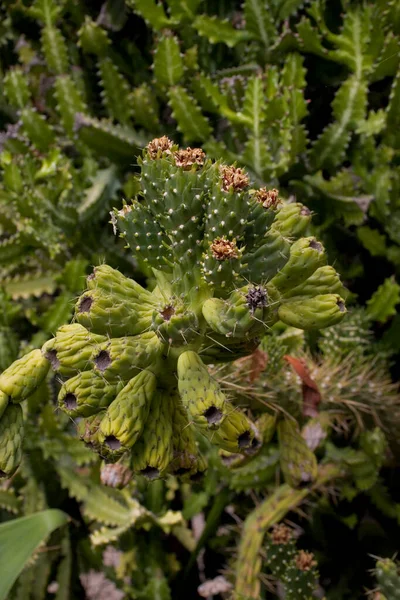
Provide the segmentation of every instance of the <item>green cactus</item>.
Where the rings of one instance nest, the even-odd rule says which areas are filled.
[[[22,456],[22,446],[24,431],[22,409],[20,405],[9,404],[6,408],[0,419],[0,477],[11,477],[18,467]]]
[[[297,487],[302,484],[313,482],[317,474],[317,461],[315,455],[308,447],[304,438],[301,436],[298,425],[295,420],[283,419],[278,424],[278,433],[280,449],[280,456],[282,472],[287,483],[293,487]]]
[[[386,559],[377,560],[375,573],[379,587],[379,591],[389,600],[398,600],[400,597],[400,577],[397,564],[392,560]]]
[[[100,428],[99,441],[111,452],[118,454],[123,452],[132,447],[140,436],[143,430],[150,411],[150,407],[156,386],[156,377],[149,371],[144,370],[128,382],[108,408],[100,424]]]
[[[29,396],[44,378],[50,365],[64,379],[58,397],[58,405],[68,416],[83,418],[78,427],[81,438],[109,462],[129,453],[133,471],[154,478],[170,471],[189,478],[206,469],[196,439],[197,431],[227,453],[251,455],[259,448],[263,435],[239,408],[233,405],[206,368],[207,363],[227,362],[251,353],[259,344],[259,338],[279,319],[303,328],[326,327],[341,320],[345,313],[344,302],[338,294],[340,282],[334,270],[327,265],[323,246],[313,237],[301,238],[311,215],[298,204],[281,205],[277,190],[251,190],[249,177],[242,169],[209,160],[200,148],[180,150],[166,136],[150,141],[139,160],[141,199],[112,212],[112,223],[140,263],[152,268],[155,287],[149,291],[106,264],[96,267],[87,280],[87,289],[76,302],[75,323],[60,327],[54,338],[7,369],[0,378],[0,390],[16,401]],[[316,470],[315,458],[298,432],[285,420],[278,424],[283,472],[291,485],[313,480]],[[266,428],[272,433],[276,424],[274,419]]]
[[[50,364],[48,360],[42,356],[41,350],[33,350],[16,361],[0,375],[0,390],[11,398],[12,402],[19,402],[29,397],[39,386],[45,378],[49,370]]]

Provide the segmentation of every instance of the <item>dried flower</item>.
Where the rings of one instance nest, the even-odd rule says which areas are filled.
[[[217,238],[211,243],[211,248],[214,258],[221,261],[224,260],[228,260],[238,258],[239,254],[236,244],[236,240],[230,241],[223,238]]]
[[[295,558],[295,563],[297,568],[302,571],[310,571],[313,567],[317,566],[317,562],[315,561],[313,553],[302,550],[300,550]]]
[[[277,544],[286,544],[290,542],[293,537],[292,532],[290,528],[283,524],[279,524],[274,526],[271,533],[271,537],[272,543]]]
[[[161,136],[163,137],[153,139],[147,146],[148,155],[151,159],[155,159],[159,157],[162,153],[171,154],[171,149],[174,143],[166,136]]]
[[[182,167],[185,171],[189,169],[195,164],[199,165],[203,165],[206,157],[205,153],[199,148],[193,148],[188,147],[188,148],[180,150],[174,153],[175,163],[178,167]]]
[[[255,196],[258,202],[262,203],[263,207],[267,209],[276,207],[280,201],[279,196],[279,191],[275,188],[268,190],[264,187],[265,188],[261,188],[255,192]]]
[[[231,187],[235,191],[239,191],[245,188],[249,185],[249,177],[241,168],[237,168],[232,166],[221,166],[220,170],[222,178],[222,187],[224,191],[229,191]]]

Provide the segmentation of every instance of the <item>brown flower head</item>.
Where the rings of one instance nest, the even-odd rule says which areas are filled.
[[[153,139],[147,146],[148,155],[152,159],[156,159],[164,153],[171,154],[171,149],[174,143],[166,136],[161,136],[163,137]]]
[[[284,524],[278,524],[273,527],[271,534],[271,539],[273,544],[288,544],[292,540],[293,536],[292,530]]]
[[[313,567],[317,566],[317,562],[315,561],[313,553],[302,550],[300,550],[297,554],[295,558],[295,563],[297,568],[302,571],[310,571]]]
[[[123,464],[119,463],[113,464],[109,464],[103,463],[101,467],[100,479],[102,484],[111,487],[120,489],[126,486],[132,478],[133,474],[131,470]]]
[[[222,187],[224,191],[229,191],[231,187],[236,191],[244,190],[249,184],[249,177],[241,168],[237,168],[233,166],[221,166],[220,170],[222,178]]]
[[[230,241],[223,238],[216,238],[211,245],[211,250],[214,257],[215,258],[220,261],[233,259],[239,257],[239,253],[236,244],[236,240]]]
[[[275,188],[268,190],[264,187],[256,191],[255,196],[258,202],[262,204],[264,208],[268,209],[271,208],[275,208],[279,202],[279,191]]]
[[[189,170],[193,165],[203,165],[205,160],[205,153],[199,148],[189,148],[179,150],[174,153],[175,161],[176,166],[181,167],[185,170]]]

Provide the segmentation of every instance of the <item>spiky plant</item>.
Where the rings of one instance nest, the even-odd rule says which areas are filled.
[[[140,197],[112,213],[112,221],[133,253],[152,269],[157,284],[151,292],[107,265],[97,266],[87,280],[88,287],[76,304],[75,323],[61,327],[53,339],[10,366],[0,377],[0,389],[10,401],[2,418],[7,419],[18,403],[31,395],[45,377],[50,367],[64,379],[58,398],[60,408],[73,418],[85,418],[84,437],[90,431],[88,441],[102,455],[112,462],[129,452],[133,470],[154,478],[169,471],[192,475],[205,468],[198,453],[195,432],[199,432],[228,452],[249,452],[260,443],[257,429],[240,410],[231,403],[207,370],[206,363],[225,362],[250,353],[259,345],[260,337],[278,320],[306,329],[326,327],[340,321],[346,312],[344,302],[338,293],[342,287],[336,271],[327,265],[323,245],[313,237],[301,237],[310,220],[310,212],[297,203],[282,205],[276,190],[251,189],[248,175],[239,168],[208,160],[200,149],[180,149],[164,136],[149,143],[140,161]],[[3,461],[0,468],[8,476],[16,466]],[[6,432],[2,438],[3,449],[9,446]],[[282,430],[282,436],[293,434]]]

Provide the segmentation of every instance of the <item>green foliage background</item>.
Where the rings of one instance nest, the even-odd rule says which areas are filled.
[[[39,347],[72,315],[73,303],[91,266],[104,261],[144,283],[149,273],[132,259],[109,225],[109,211],[136,194],[136,158],[151,138],[166,135],[181,145],[201,146],[208,156],[244,167],[256,185],[279,189],[281,197],[300,200],[312,210],[314,232],[321,237],[348,290],[352,313],[344,324],[310,337],[278,328],[262,347],[270,359],[258,381],[249,386],[244,374],[240,381],[256,417],[263,412],[258,399],[284,407],[305,426],[299,411],[300,384],[282,357],[287,353],[305,357],[327,401],[323,410],[331,413],[328,439],[317,452],[320,463],[329,460],[343,466],[351,476],[337,486],[336,496],[318,495],[304,510],[307,517],[289,512],[303,533],[299,545],[313,551],[320,567],[320,583],[328,599],[355,598],[376,584],[368,570],[375,564],[367,553],[391,558],[397,550],[400,493],[398,482],[398,356],[400,352],[400,157],[400,5],[396,0],[354,1],[247,0],[240,2],[202,0],[109,0],[102,4],[77,0],[5,0],[0,7],[0,276],[1,284],[0,371],[29,349]],[[213,577],[226,567],[228,580],[235,581],[234,559],[228,550],[235,545],[242,519],[251,526],[252,509],[276,492],[279,451],[277,434],[254,462],[229,470],[209,448],[209,469],[204,482],[192,487],[174,480],[149,484],[139,480],[123,491],[101,485],[98,464],[73,435],[70,421],[53,417],[54,382],[49,380],[24,409],[28,429],[24,462],[14,479],[0,488],[1,516],[28,514],[47,507],[60,507],[74,518],[68,532],[53,533],[55,552],[39,554],[14,587],[12,598],[53,598],[47,584],[57,580],[56,598],[84,597],[79,573],[100,572],[129,598],[194,598],[202,576]],[[117,565],[105,565],[100,544],[114,544],[120,553]],[[204,532],[196,540],[192,518],[201,513],[206,518]],[[386,443],[372,436],[376,426],[385,431]],[[238,373],[216,373],[232,385]],[[261,597],[274,597],[264,584]],[[183,588],[177,574],[186,572]],[[385,563],[377,575],[391,571]],[[259,570],[270,574],[265,560]]]

